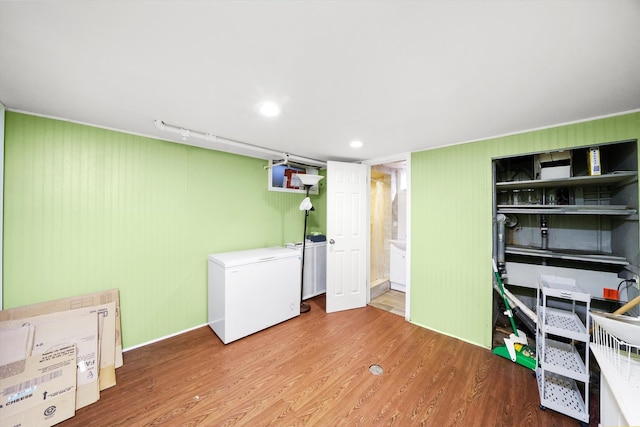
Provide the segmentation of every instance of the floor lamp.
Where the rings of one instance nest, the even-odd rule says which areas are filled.
[[[302,251],[301,281],[300,313],[303,313],[310,311],[310,305],[303,302],[304,271],[307,228],[307,220],[310,210],[314,210],[313,206],[310,200],[309,195],[310,188],[317,184],[324,177],[319,175],[301,174],[296,174],[306,190],[306,196],[301,203],[299,207],[300,210],[305,211],[304,228]]]

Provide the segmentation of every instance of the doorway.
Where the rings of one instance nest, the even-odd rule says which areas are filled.
[[[370,180],[370,197],[369,264],[370,304],[377,307],[409,319],[408,298],[409,259],[408,255],[409,227],[409,162],[407,158],[397,159],[370,163],[371,167]]]

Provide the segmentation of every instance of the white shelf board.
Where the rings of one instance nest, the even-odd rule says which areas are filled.
[[[539,350],[541,358],[540,361],[544,366],[545,370],[549,371],[584,382],[589,382],[589,374],[583,361],[580,355],[577,351],[574,345],[557,341],[548,338],[544,340],[544,352],[542,355],[542,342],[539,346]]]
[[[538,379],[541,406],[567,415],[571,417],[587,423],[589,422],[589,415],[583,398],[577,386],[575,380],[553,373],[546,371],[542,379],[542,372],[539,367],[536,372]]]
[[[589,342],[589,334],[580,318],[574,313],[564,310],[547,307],[538,306],[538,319],[544,319],[545,325],[545,333],[569,338],[585,342]]]
[[[596,176],[584,176],[563,178],[542,180],[528,180],[518,181],[500,182],[496,183],[496,188],[500,190],[507,189],[538,188],[565,187],[572,187],[600,185],[606,185],[620,183],[637,177],[637,172],[633,171],[617,171],[612,173]]]
[[[624,266],[629,265],[629,261],[626,258],[608,254],[598,254],[575,251],[564,251],[560,249],[543,249],[518,246],[507,246],[505,252],[508,254],[525,256],[541,258],[558,259],[592,262],[604,264],[619,265]]]

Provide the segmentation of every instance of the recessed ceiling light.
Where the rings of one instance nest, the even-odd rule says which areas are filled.
[[[353,140],[355,141],[350,142],[350,146],[353,148],[359,148],[363,146],[363,144],[362,142],[358,140]]]
[[[279,106],[276,103],[272,102],[264,102],[259,105],[258,109],[260,113],[261,114],[267,117],[275,117],[279,115],[281,111]]]

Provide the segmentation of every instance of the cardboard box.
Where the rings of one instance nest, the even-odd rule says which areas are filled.
[[[74,310],[84,310],[86,313],[97,312],[98,326],[98,333],[97,337],[98,343],[98,363],[99,371],[98,375],[100,391],[116,384],[115,365],[115,341],[116,337],[115,302],[105,304],[92,305]],[[7,318],[14,320],[20,320],[29,319],[29,317],[21,317],[33,310],[20,307],[15,309],[5,310],[9,313],[0,312],[0,320]],[[73,310],[59,311],[61,313],[73,311]],[[50,313],[51,315],[59,312]]]
[[[90,307],[15,320],[0,322],[0,331],[8,331],[23,328],[28,324],[34,328],[33,335],[26,344],[22,341],[12,342],[3,342],[0,348],[0,353],[19,346],[25,349],[26,357],[49,352],[56,348],[75,344],[77,351],[77,375],[75,408],[79,409],[97,401],[100,396],[98,358],[98,309]],[[6,359],[3,355],[0,359]]]
[[[35,329],[33,325],[26,324],[14,329],[4,330],[0,330],[0,365],[5,369],[10,369],[11,364],[18,362],[23,362],[30,353],[32,346],[32,342]]]
[[[0,311],[0,321],[24,319],[24,318],[87,307],[99,306],[101,310],[100,343],[100,389],[103,390],[116,384],[116,378],[115,369],[123,365],[121,325],[120,319],[119,290],[115,288],[105,291],[40,303],[23,306]],[[115,310],[104,312],[106,305],[111,302],[115,303]]]
[[[5,365],[0,366],[0,427],[29,426],[41,426],[48,427],[75,416],[76,369],[76,345],[69,345],[49,350],[41,354],[28,357],[13,365],[10,369]]]

